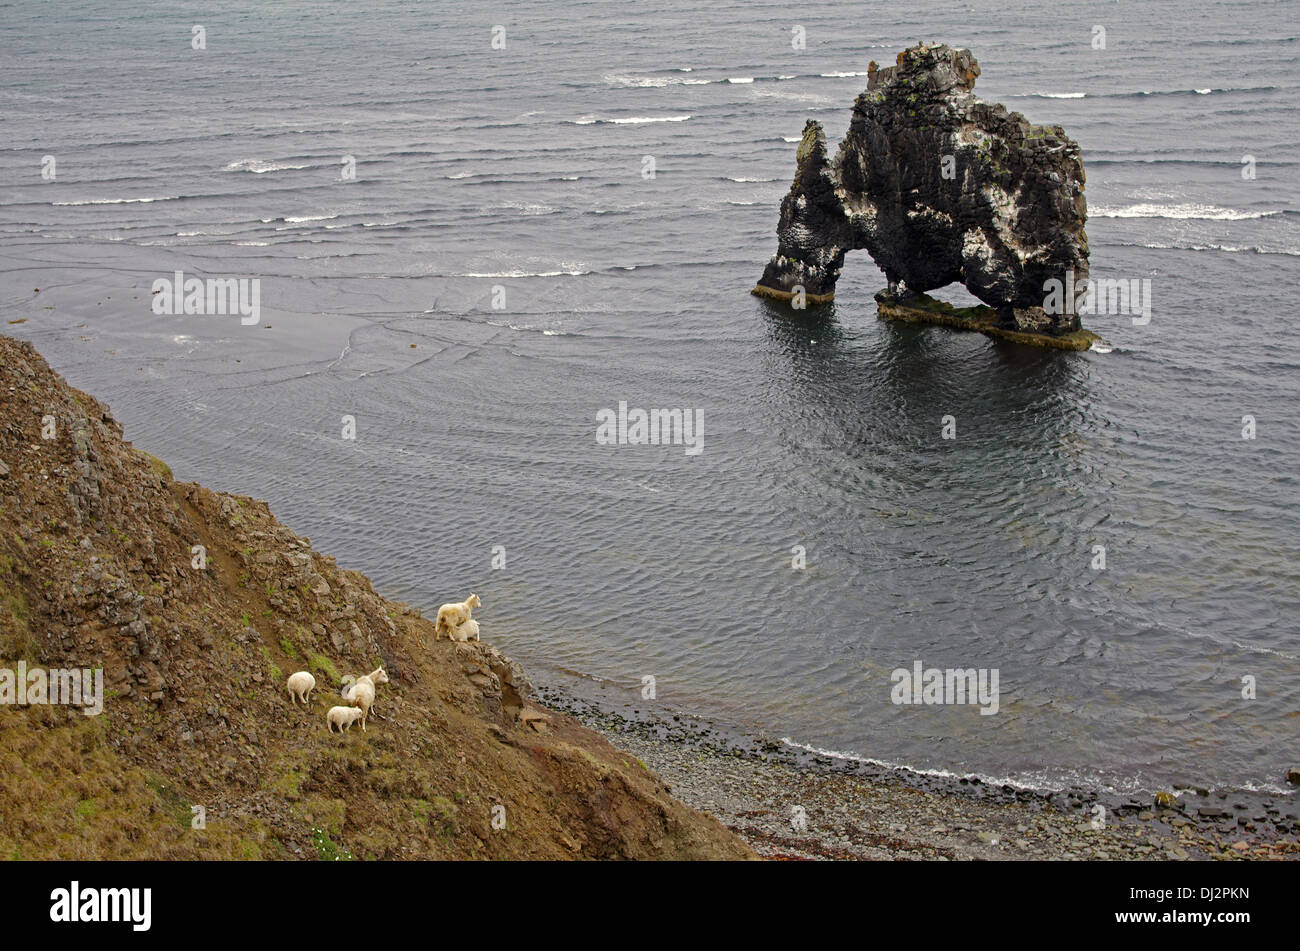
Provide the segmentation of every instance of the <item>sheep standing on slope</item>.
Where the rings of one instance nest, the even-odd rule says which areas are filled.
[[[465,642],[472,640],[481,640],[478,621],[471,619],[457,625],[449,634],[449,639],[454,641]]]
[[[310,704],[310,692],[316,688],[316,682],[314,677],[311,673],[304,671],[293,673],[288,679],[287,686],[291,699],[295,704],[301,700],[303,703]]]
[[[355,707],[343,706],[332,706],[327,714],[327,721],[329,732],[334,733],[337,726],[339,733],[346,731],[356,720],[364,718],[364,711]]]
[[[450,638],[453,630],[459,625],[471,620],[472,608],[481,606],[481,600],[472,592],[464,602],[442,604],[438,613],[435,631],[435,642],[445,633]]]
[[[371,673],[358,678],[343,691],[343,698],[361,710],[361,720],[363,731],[366,731],[366,721],[375,701],[376,685],[390,683],[389,678],[381,666]]]

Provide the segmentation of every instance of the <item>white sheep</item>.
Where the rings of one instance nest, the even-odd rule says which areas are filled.
[[[332,734],[337,726],[340,733],[345,731],[359,719],[364,719],[364,711],[356,707],[344,706],[332,706],[327,714],[328,729]]]
[[[478,622],[472,619],[469,619],[455,627],[453,631],[449,633],[449,639],[455,641],[466,642],[472,639],[481,641],[479,626]]]
[[[455,627],[471,619],[473,607],[481,607],[481,601],[476,594],[471,593],[465,601],[456,603],[447,603],[442,605],[439,610],[435,630],[435,642],[445,633],[450,637]]]
[[[370,673],[358,678],[343,691],[343,698],[362,711],[361,718],[363,731],[365,731],[367,718],[374,705],[377,685],[390,682],[385,670],[381,667]]]
[[[310,704],[310,693],[316,686],[316,681],[313,675],[306,671],[300,671],[293,674],[288,678],[287,686],[291,699],[295,704],[301,700],[303,703]]]

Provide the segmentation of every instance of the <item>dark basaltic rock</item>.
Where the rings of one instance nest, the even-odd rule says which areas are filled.
[[[1000,105],[982,101],[971,92],[980,67],[968,50],[919,45],[900,53],[895,68],[870,63],[868,88],[855,101],[850,129],[833,160],[828,159],[824,131],[810,119],[799,144],[795,180],[781,207],[777,250],[753,293],[788,300],[801,289],[811,303],[830,301],[847,250],[866,249],[888,277],[887,300],[906,306],[909,296],[959,282],[993,310],[975,329],[1042,335],[1067,335],[1080,329],[1073,307],[1057,314],[1045,312],[1046,282],[1072,274],[1080,287],[1088,278],[1084,171],[1078,145],[1058,126],[1036,126]]]

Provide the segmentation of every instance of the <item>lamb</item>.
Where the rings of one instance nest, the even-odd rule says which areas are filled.
[[[466,642],[472,639],[477,640],[481,640],[478,622],[471,619],[457,625],[448,635],[450,640],[462,642]]]
[[[303,703],[310,704],[310,695],[316,686],[316,680],[310,672],[300,671],[293,674],[288,678],[287,686],[291,699],[295,704],[301,700]]]
[[[338,732],[344,732],[355,722],[359,719],[363,719],[363,730],[364,728],[364,710],[355,707],[343,706],[332,706],[327,714],[328,729],[331,733],[335,732],[335,727],[338,727]]]
[[[439,609],[435,631],[435,642],[439,639],[442,634],[446,633],[450,637],[456,626],[470,620],[473,607],[481,607],[481,600],[472,592],[464,602],[443,604]]]
[[[357,679],[343,690],[343,698],[361,710],[361,720],[363,731],[366,731],[366,721],[375,701],[377,684],[390,682],[385,670],[381,667],[374,671]]]

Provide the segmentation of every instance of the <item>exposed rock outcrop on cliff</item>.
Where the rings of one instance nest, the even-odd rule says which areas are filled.
[[[982,101],[971,91],[980,70],[970,51],[922,44],[900,53],[895,68],[870,67],[868,88],[855,102],[850,129],[832,161],[819,123],[809,120],[798,148],[796,177],[781,207],[778,251],[767,266],[754,293],[788,299],[800,286],[812,303],[831,299],[847,250],[867,249],[889,281],[888,300],[906,305],[908,296],[959,282],[994,311],[985,324],[1021,334],[1063,335],[1080,330],[1077,314],[1044,312],[1045,282],[1073,273],[1080,284],[1088,275],[1084,173],[1078,145],[1058,126],[1036,126],[1001,105]]]
[[[84,859],[233,858],[744,858],[751,852],[716,821],[684,806],[644,766],[567,717],[538,707],[521,668],[487,643],[434,642],[434,625],[417,610],[381,597],[362,574],[344,569],[275,519],[265,502],[175,481],[166,465],[132,447],[106,406],[67,385],[29,345],[0,336],[0,676],[0,732],[0,857]],[[102,714],[14,697],[13,670],[103,669]],[[366,732],[327,733],[325,713],[339,698],[340,677],[382,665],[389,674]],[[313,671],[319,688],[309,708],[289,702],[284,679],[298,669]],[[192,827],[192,805],[205,810],[206,828]],[[498,806],[505,828],[492,825]]]

